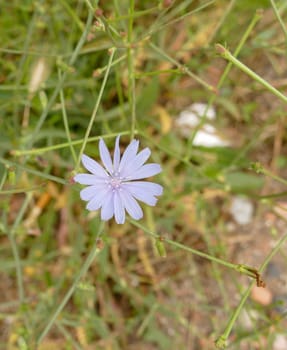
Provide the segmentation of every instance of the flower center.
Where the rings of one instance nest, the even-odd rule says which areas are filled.
[[[120,174],[118,173],[113,173],[110,177],[109,181],[109,185],[112,189],[114,191],[120,188],[121,184],[123,180],[120,176]]]

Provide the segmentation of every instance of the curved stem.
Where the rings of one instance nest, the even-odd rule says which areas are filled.
[[[219,44],[216,44],[216,49],[219,54],[225,59],[232,63],[238,68],[244,72],[248,75],[253,79],[262,85],[268,90],[283,101],[283,102],[287,103],[287,96],[283,95],[280,91],[275,88],[268,82],[264,79],[262,78],[252,70],[241,62],[230,53],[226,48]]]
[[[131,219],[130,218],[130,222],[134,225],[141,229],[146,233],[153,237],[153,238],[158,239],[169,244],[173,246],[189,252],[195,255],[199,256],[203,258],[217,263],[223,265],[236,271],[244,274],[250,277],[255,278],[255,276],[250,273],[249,267],[241,264],[234,264],[208,254],[189,247],[185,245],[164,237],[153,232],[139,223]],[[254,271],[256,271],[255,268]]]

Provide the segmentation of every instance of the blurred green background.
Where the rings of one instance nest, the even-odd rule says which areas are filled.
[[[86,140],[85,154],[99,160],[98,140],[101,135],[112,151],[116,135],[120,133],[122,151],[134,133],[142,149],[147,146],[152,150],[152,161],[160,163],[164,171],[155,179],[165,190],[155,209],[144,207],[145,216],[141,223],[145,230],[128,222],[119,226],[112,220],[106,224],[98,248],[99,252],[88,272],[81,279],[50,331],[38,345],[38,349],[145,349],[213,349],[251,280],[237,272],[164,242],[166,257],[158,247],[159,242],[146,235],[147,230],[217,258],[258,268],[286,231],[286,135],[285,128],[286,104],[235,66],[226,72],[227,62],[214,50],[217,42],[233,53],[238,49],[238,59],[281,92],[286,95],[287,1],[249,0],[118,1],[68,0],[53,1],[11,0],[2,3],[0,11],[0,216],[0,277],[0,349],[34,349],[38,338],[74,281],[94,242],[101,223],[98,212],[88,213],[79,196],[80,187],[72,181],[81,147]],[[286,246],[284,242],[264,273],[265,288],[253,288],[230,334],[228,349],[277,350],[287,349],[286,318]],[[97,103],[98,108],[87,140],[85,135]],[[256,173],[251,162],[259,162],[264,174]],[[111,49],[116,49],[110,68]]]

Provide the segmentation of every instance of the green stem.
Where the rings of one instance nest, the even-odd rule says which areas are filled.
[[[75,165],[77,161],[77,157],[74,148],[73,148],[71,136],[69,128],[68,119],[65,106],[65,101],[64,96],[63,89],[60,89],[60,98],[62,110],[63,120],[66,134],[68,142]],[[61,78],[61,74],[59,69],[58,74],[59,72],[59,78]]]
[[[275,0],[270,0],[270,2],[273,8],[275,14],[279,22],[284,33],[286,42],[287,42],[287,30],[285,25],[282,19],[278,10],[274,1]]]
[[[105,73],[98,97],[91,117],[90,120],[88,127],[85,134],[78,158],[78,160],[76,164],[76,171],[78,171],[80,164],[81,158],[85,148],[88,141],[89,135],[91,131],[97,112],[103,95],[104,89],[106,85],[107,80],[113,60],[114,55],[116,51],[114,47],[111,51],[107,69]]]
[[[282,197],[287,196],[287,191],[282,191],[284,192],[273,193],[265,195],[255,195],[255,198],[260,200],[269,199],[278,198]]]
[[[20,164],[4,159],[1,156],[0,159],[0,163],[4,164],[5,165],[11,165],[15,167],[23,170],[27,172],[46,179],[59,183],[66,185],[67,184],[66,180],[63,179],[49,174],[43,173],[43,172],[32,169]]]
[[[13,234],[8,231],[7,235],[9,239],[12,250],[15,263],[15,265],[17,280],[18,294],[21,306],[25,298],[24,296],[23,277],[21,267],[21,263],[18,250],[16,241],[15,240],[14,234]]]
[[[4,185],[7,178],[8,173],[7,171],[7,167],[4,167],[4,169],[1,180],[0,181],[0,191],[3,192],[2,189]]]
[[[98,244],[99,238],[103,230],[104,225],[101,222],[95,241],[94,245],[93,245],[89,255],[88,256],[81,269],[77,275],[73,283],[70,288],[67,292],[62,301],[53,314],[50,319],[48,323],[40,335],[37,340],[37,345],[39,345],[43,340],[50,330],[58,316],[66,305],[70,298],[74,292],[80,280],[87,272],[95,258],[100,252],[101,251],[98,247]]]
[[[95,10],[93,6],[92,5],[89,0],[84,0],[86,4],[90,10],[90,11],[94,12]]]
[[[130,0],[129,3],[129,16],[128,33],[128,39],[129,45],[132,41],[133,26],[134,14],[134,0]]]
[[[270,171],[262,166],[259,162],[256,162],[251,164],[251,168],[257,172],[257,173],[266,175],[275,180],[287,186],[287,181],[284,179],[274,174]]]
[[[287,181],[284,179],[274,174],[270,171],[264,168],[262,168],[261,172],[265,175],[270,177],[279,182],[285,185],[286,187],[287,185]]]
[[[79,350],[83,350],[83,348],[75,341],[73,337],[69,332],[60,322],[56,322],[56,325],[59,330],[73,347],[74,349]]]
[[[185,5],[183,1],[182,7],[178,6],[178,13],[184,13],[183,15],[176,17],[176,18],[164,23],[161,23],[157,24],[162,18],[166,19],[166,17],[171,18],[176,14],[172,11],[170,11],[165,17],[165,11],[163,11],[163,15],[158,16],[160,20],[156,20],[149,31],[145,33],[145,37],[150,36],[155,33],[165,28],[183,20],[185,18],[189,16],[194,15],[198,12],[199,12],[211,5],[216,1],[212,0],[207,2],[200,6],[199,6],[192,10],[187,12],[186,8],[188,5],[189,1],[185,1],[186,5]],[[168,11],[168,8],[165,10]]]
[[[41,189],[43,188],[44,184],[41,184],[43,185],[39,185],[25,188],[16,189],[4,190],[0,190],[0,195],[6,195],[20,193],[25,193]],[[1,189],[1,185],[0,187]]]
[[[237,59],[225,48],[221,45],[220,44],[216,44],[215,46],[217,51],[222,57],[230,62],[231,62],[238,68],[244,72],[256,81],[262,85],[269,91],[286,103],[287,103],[287,97],[265,80]]]
[[[73,8],[68,2],[64,0],[60,0],[61,5],[64,7],[67,12],[71,17],[76,24],[80,31],[82,31],[84,30],[84,26],[83,24],[77,15]]]
[[[146,72],[136,73],[135,76],[136,79],[139,79],[143,77],[150,76],[157,76],[163,74],[177,74],[181,75],[184,73],[179,69],[168,69],[166,70],[159,70]]]
[[[15,263],[15,265],[17,280],[18,295],[19,297],[20,305],[23,306],[25,305],[25,295],[23,277],[22,272],[20,255],[18,249],[17,243],[15,239],[15,233],[26,211],[28,205],[32,197],[30,193],[28,194],[27,194],[25,199],[22,205],[11,229],[7,229],[7,235],[9,239]],[[29,325],[28,318],[27,319],[26,315],[24,319],[26,328],[29,329]]]
[[[239,304],[232,315],[223,333],[216,341],[216,346],[219,348],[225,349],[226,347],[227,340],[229,336],[234,324],[238,317],[250,293],[253,286],[254,286],[255,282],[252,282],[247,289],[243,295]],[[287,241],[287,234],[285,234],[278,242],[276,245],[266,258],[262,264],[259,269],[259,273],[261,274],[269,263],[273,257],[279,250],[283,244]]]
[[[215,29],[214,30],[208,40],[207,45],[208,47],[213,40],[217,34],[222,25],[226,19],[233,8],[233,7],[235,4],[236,0],[231,0],[227,6],[227,7],[220,19],[216,25]]]
[[[177,67],[182,73],[186,74],[210,91],[215,92],[215,87],[207,83],[190,71],[189,68],[183,65],[171,57],[158,47],[152,43],[150,43],[149,46],[155,51],[168,61],[177,66]]]
[[[46,107],[42,113],[29,141],[28,146],[27,148],[31,148],[33,144],[35,139],[39,132],[48,115],[50,109],[53,105],[60,91],[67,76],[66,72],[62,75],[62,79],[60,79],[49,101],[48,102]],[[72,66],[75,62],[79,54],[81,49],[85,42],[91,26],[94,14],[91,10],[89,12],[85,28],[81,37],[68,63],[68,66]]]
[[[127,51],[128,67],[128,92],[129,90],[128,97],[130,107],[131,119],[131,141],[134,137],[135,132],[136,116],[136,106],[135,83],[134,64],[133,55],[132,40],[133,28],[134,4],[134,0],[130,0],[129,15],[128,36],[128,40],[129,46]]]
[[[234,52],[234,57],[236,58],[239,54],[247,40],[253,29],[257,23],[262,17],[263,15],[262,11],[257,11],[253,17],[250,23],[242,37],[239,43]],[[217,86],[218,91],[222,86],[224,82],[232,67],[232,63],[230,62],[229,62],[226,67],[221,77]],[[217,97],[215,96],[210,97],[214,100]]]
[[[224,266],[232,269],[236,271],[244,274],[250,277],[254,278],[254,275],[251,275],[250,272],[249,267],[241,264],[234,264],[208,254],[189,247],[185,245],[164,237],[153,232],[136,221],[130,219],[130,222],[137,227],[141,229],[145,232],[151,236],[156,239],[159,239],[177,248],[184,250],[193,254],[201,257],[213,262],[215,262]],[[256,271],[255,268],[254,271]]]
[[[70,146],[70,143],[66,142],[67,143],[63,143],[35,149],[27,150],[12,150],[11,153],[12,155],[17,157],[25,155],[37,155],[51,151],[68,147]],[[131,132],[129,131],[124,131],[120,132],[114,133],[98,136],[96,136],[88,138],[88,142],[92,142],[97,141],[101,138],[105,139],[112,138],[113,138],[118,135],[127,135]],[[82,145],[84,139],[79,139],[81,140],[77,140],[71,141],[71,145]],[[136,131],[135,129],[135,133],[138,133],[137,129]]]
[[[125,54],[123,54],[123,55],[113,61],[110,67],[109,66],[107,63],[107,65],[102,67],[95,70],[96,73],[100,75],[104,73],[108,68],[110,69],[111,67],[115,66],[121,62],[126,59],[127,55]]]

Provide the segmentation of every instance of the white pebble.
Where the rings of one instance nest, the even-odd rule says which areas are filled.
[[[230,209],[230,213],[235,221],[239,224],[241,225],[245,225],[250,223],[252,219],[253,215],[254,209],[252,202],[248,199],[240,196],[237,196],[232,199],[232,201]]]

